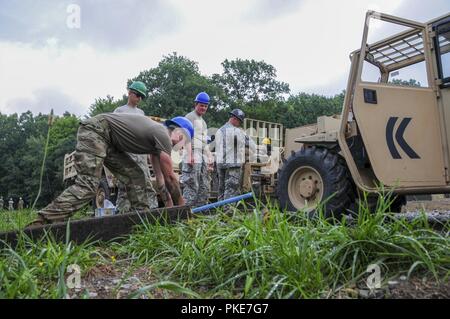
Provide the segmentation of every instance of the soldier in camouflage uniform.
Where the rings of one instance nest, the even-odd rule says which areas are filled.
[[[140,101],[145,98],[147,89],[144,83],[137,81],[131,84],[128,88],[128,103],[115,109],[114,113],[123,113],[136,114],[145,116],[144,112],[137,106]],[[157,194],[152,185],[150,171],[148,165],[148,157],[147,155],[127,153],[138,165],[144,173],[146,182],[150,208],[157,208],[158,206]],[[118,194],[116,203],[116,207],[119,212],[128,212],[131,208],[131,204],[127,197],[127,189],[124,183],[118,181]]]
[[[245,162],[245,148],[248,147],[252,153],[256,151],[256,146],[252,139],[247,136],[241,127],[245,117],[244,111],[236,109],[231,112],[229,121],[216,132],[216,160],[217,164],[219,181],[218,196],[219,200],[227,199],[241,194],[241,189],[243,174],[243,166]]]
[[[0,196],[0,210],[3,210],[4,206],[4,201],[2,196]]]
[[[179,117],[166,122],[166,127],[146,117],[132,114],[117,114],[110,113],[98,115],[89,119],[82,121],[78,131],[76,150],[74,156],[77,173],[75,184],[69,187],[51,203],[38,213],[39,217],[30,226],[64,220],[88,203],[94,196],[101,177],[103,164],[127,187],[127,195],[133,209],[137,211],[145,211],[150,209],[147,190],[147,186],[144,174],[139,166],[127,153],[142,154],[150,154],[157,181],[159,194],[167,207],[186,204],[181,194],[177,177],[173,171],[171,156],[172,145],[188,140],[193,136],[193,127],[187,119]]]
[[[190,206],[200,206],[207,203],[209,192],[209,171],[212,167],[213,161],[207,145],[207,125],[202,116],[206,113],[209,103],[209,96],[204,92],[200,92],[195,99],[195,110],[185,116],[192,122],[194,129],[194,137],[190,148],[186,148],[183,153],[182,173],[181,180],[183,187],[183,196],[186,200],[186,204]]]

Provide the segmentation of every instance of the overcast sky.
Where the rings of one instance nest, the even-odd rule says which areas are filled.
[[[365,11],[371,9],[423,22],[450,11],[450,0],[340,0],[170,0],[0,0],[0,112],[9,114],[28,110],[46,113],[53,107],[58,115],[66,111],[83,116],[96,98],[111,95],[117,98],[126,93],[126,81],[138,75],[140,71],[155,67],[164,55],[176,52],[198,62],[202,74],[207,75],[221,72],[221,61],[234,58],[264,60],[278,70],[278,79],[289,83],[292,93],[303,92],[333,95],[341,92],[345,87],[349,65],[349,53],[360,46]],[[376,26],[371,34],[374,38],[393,31],[387,26]],[[80,8],[80,20],[76,20],[77,8]]]

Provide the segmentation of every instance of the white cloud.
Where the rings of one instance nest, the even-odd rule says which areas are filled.
[[[40,112],[45,113],[49,113],[52,108],[55,114],[60,115],[67,111],[71,113],[79,113],[79,111],[82,107],[73,99],[62,92],[61,88],[57,87],[48,87],[46,88],[42,88],[32,92],[30,97],[20,97],[6,101],[6,113],[17,113],[19,114],[28,111],[30,111],[35,114]]]
[[[126,81],[135,76],[141,71],[156,66],[163,56],[175,51],[198,62],[202,73],[209,75],[222,72],[220,63],[226,58],[231,59],[237,58],[263,60],[273,65],[278,71],[279,80],[289,83],[293,92],[304,91],[332,95],[345,88],[345,82],[350,64],[348,54],[360,46],[361,37],[365,14],[368,9],[376,9],[395,15],[397,10],[411,0],[346,0],[342,1],[318,0],[288,1],[288,10],[278,10],[276,15],[264,15],[260,10],[270,10],[270,5],[258,10],[259,0],[243,1],[212,1],[206,0],[192,1],[170,0],[167,5],[175,11],[177,31],[150,38],[147,43],[143,38],[139,46],[125,50],[102,50],[81,42],[71,47],[62,46],[60,38],[49,36],[44,47],[37,47],[27,44],[12,42],[0,42],[0,86],[3,92],[0,96],[0,111],[11,113],[13,105],[17,106],[17,99],[36,100],[36,93],[49,88],[59,91],[61,97],[73,102],[71,111],[79,115],[86,114],[89,106],[96,98],[108,95],[119,97],[126,93],[125,89]],[[257,9],[260,19],[250,19],[248,14]],[[133,23],[132,19],[123,23]],[[50,110],[40,109],[44,113]],[[409,19],[416,18],[410,14]]]

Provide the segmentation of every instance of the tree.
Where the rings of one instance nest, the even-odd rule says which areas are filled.
[[[90,117],[103,113],[113,112],[116,108],[123,105],[127,103],[127,97],[123,95],[122,99],[118,100],[113,100],[115,99],[111,96],[109,95],[108,94],[106,98],[97,98],[93,104],[89,107],[89,115]]]
[[[392,84],[402,86],[419,87],[421,87],[421,83],[414,79],[411,79],[407,81],[406,80],[398,79],[394,79],[389,83]]]
[[[5,197],[22,196],[29,206],[37,195],[39,184],[39,179],[48,127],[48,116],[40,114],[35,116],[30,112],[25,112],[19,116],[15,114],[9,116],[0,114],[0,134],[1,138],[0,149],[0,195]],[[72,115],[67,114],[63,117],[56,118],[50,132],[48,155],[44,172],[43,189],[38,205],[42,206],[50,201],[56,193],[63,189],[62,180],[64,153],[72,152],[75,147],[76,135],[79,119]]]
[[[286,103],[287,104],[286,109],[283,113],[279,121],[283,123],[285,127],[290,128],[309,124],[316,123],[317,117],[325,115],[330,116],[336,114],[340,114],[342,109],[343,101],[345,93],[344,92],[331,98],[313,94],[301,93],[289,97]]]
[[[230,61],[227,58],[222,64],[224,70],[222,74],[214,74],[212,78],[215,83],[222,88],[226,97],[226,101],[233,107],[239,107],[249,103],[256,105],[261,102],[272,100],[281,100],[285,94],[290,93],[289,84],[276,80],[276,69],[271,65],[263,61],[247,60],[238,59]]]
[[[192,111],[196,94],[202,91],[207,92],[211,99],[210,107],[206,116],[206,119],[210,126],[219,121],[223,114],[217,102],[223,94],[220,89],[207,77],[200,74],[197,62],[191,60],[176,53],[172,53],[161,60],[157,67],[141,72],[138,76],[133,79],[128,81],[128,86],[133,81],[141,81],[145,83],[148,89],[148,97],[140,104],[145,114],[168,118],[185,114]]]

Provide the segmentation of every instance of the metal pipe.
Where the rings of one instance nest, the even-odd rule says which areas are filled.
[[[219,207],[228,204],[236,202],[253,197],[253,192],[252,192],[234,197],[220,201],[213,203],[205,205],[192,209],[192,213],[197,213],[206,210]]]

